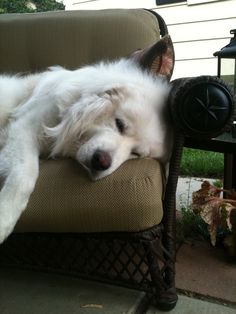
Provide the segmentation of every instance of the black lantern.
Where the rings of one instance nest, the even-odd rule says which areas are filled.
[[[231,39],[229,44],[221,49],[221,50],[214,53],[215,54],[213,55],[218,57],[218,68],[217,75],[229,84],[232,88],[235,94],[236,94],[236,29],[231,30],[230,33],[234,35]]]

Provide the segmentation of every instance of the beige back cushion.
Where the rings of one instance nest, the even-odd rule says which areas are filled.
[[[144,10],[136,9],[138,10],[111,10],[89,11],[54,12],[30,14],[12,14],[0,15],[0,72],[16,72],[37,70],[41,70],[52,65],[61,65],[70,68],[75,68],[88,63],[92,63],[102,59],[112,59],[127,55],[138,49],[147,47],[155,42],[159,39],[159,28],[157,18],[151,13]]]
[[[159,223],[162,218],[162,174],[160,164],[154,160],[148,159],[125,162],[113,175],[93,183],[80,165],[73,160],[45,160],[40,163],[40,176],[26,210],[17,225],[16,232],[77,232],[140,231],[151,227]],[[112,59],[127,55],[138,49],[147,47],[159,39],[159,28],[157,18],[148,11],[138,9],[136,10],[119,10],[85,11],[0,15],[0,72],[14,72],[42,70],[49,66],[57,64],[70,68],[76,67],[103,59]]]

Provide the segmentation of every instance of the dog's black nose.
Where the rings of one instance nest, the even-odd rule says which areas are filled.
[[[91,161],[91,168],[94,170],[98,171],[102,171],[108,169],[111,165],[111,157],[107,152],[99,150],[97,150],[93,155]]]

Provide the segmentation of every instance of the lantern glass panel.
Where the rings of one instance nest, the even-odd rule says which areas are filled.
[[[227,82],[234,91],[235,94],[236,92],[236,59],[222,58],[221,61],[220,77]]]

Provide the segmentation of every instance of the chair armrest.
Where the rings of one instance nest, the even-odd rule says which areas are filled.
[[[231,90],[224,81],[216,77],[208,76],[198,76],[200,77],[184,78],[177,79],[171,82],[171,90],[168,102],[174,124],[176,128],[186,136],[205,138],[215,137],[228,129],[231,124],[234,115],[235,101],[233,94]]]

